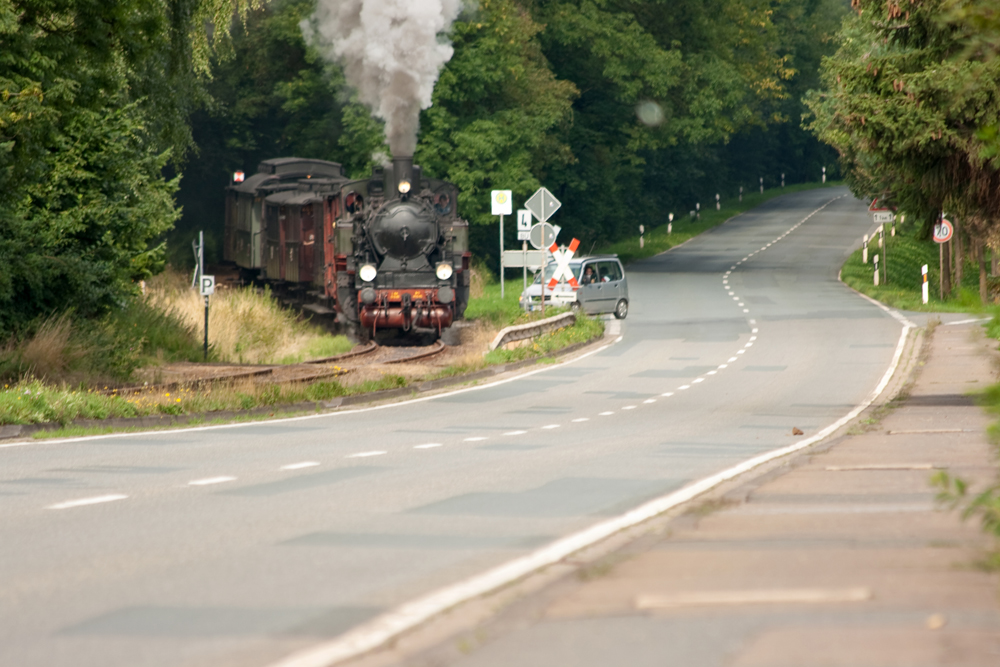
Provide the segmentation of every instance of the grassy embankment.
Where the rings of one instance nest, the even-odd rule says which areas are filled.
[[[843,282],[853,288],[890,306],[904,310],[934,312],[995,312],[996,306],[982,304],[979,293],[979,265],[965,261],[962,282],[947,300],[940,299],[939,247],[934,241],[917,239],[918,231],[914,225],[898,224],[896,237],[886,234],[886,248],[879,249],[877,239],[869,242],[869,260],[867,265],[862,262],[862,253],[860,249],[852,254],[843,265],[841,275]],[[887,279],[879,286],[874,285],[873,256],[880,254],[880,273],[887,256]],[[921,293],[921,266],[928,265],[929,303],[923,305]],[[989,294],[995,294],[1000,286],[1000,277],[988,277]]]

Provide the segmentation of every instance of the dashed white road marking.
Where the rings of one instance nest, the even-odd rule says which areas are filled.
[[[674,395],[674,392],[667,392],[660,395],[663,397],[669,397]]]
[[[738,355],[742,354],[746,351],[743,349],[736,351],[737,356]]]
[[[574,423],[578,423],[582,422],[589,421],[589,418],[578,418],[571,420]]]
[[[683,385],[679,387],[678,386],[678,390],[685,390],[690,388],[690,385]]]
[[[440,447],[442,446],[442,443],[427,443],[423,444],[414,446],[414,449],[428,449]]]
[[[321,463],[314,461],[305,461],[303,462],[295,463],[281,466],[280,470],[297,470],[312,467],[319,466]]]
[[[734,356],[728,359],[728,362],[734,362],[738,360],[738,358]]]
[[[347,456],[347,458],[363,458],[384,455],[388,452],[384,450],[377,450],[373,451],[361,452],[353,454]]]
[[[610,416],[614,414],[612,411],[607,411],[599,413],[599,416]]]
[[[743,311],[744,313],[748,313],[749,311],[748,309],[744,308]]]
[[[717,374],[718,371],[716,370],[711,370],[706,373],[706,375],[713,375]]]
[[[102,503],[124,499],[129,496],[122,494],[109,494],[98,496],[59,503],[48,506],[47,509],[65,509]]]
[[[633,405],[629,405],[631,406],[625,406],[620,409],[624,410],[631,410],[636,408],[638,406]]]
[[[550,424],[542,427],[542,429],[553,429],[558,428],[562,425],[558,424]]]
[[[724,369],[728,367],[728,364],[721,364],[717,367],[720,369]]]
[[[473,437],[469,437],[464,439],[464,442],[474,442],[483,441],[487,439],[486,437],[480,436],[475,436]]]
[[[516,430],[514,431],[510,431],[503,434],[503,435],[508,436],[512,436],[525,434],[528,432],[524,430]]]
[[[192,486],[203,486],[234,481],[238,478],[231,476],[217,476],[215,477],[206,478],[190,481],[188,484]]]
[[[655,399],[650,398],[652,399],[647,399],[642,402],[646,404],[651,404],[656,402]]]
[[[704,378],[699,377],[692,381],[693,384],[699,383],[704,381]]]

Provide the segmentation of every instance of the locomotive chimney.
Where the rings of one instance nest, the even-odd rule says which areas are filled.
[[[397,195],[407,195],[411,189],[417,187],[418,184],[413,183],[413,156],[394,156],[392,161],[393,179],[393,184],[394,190]]]

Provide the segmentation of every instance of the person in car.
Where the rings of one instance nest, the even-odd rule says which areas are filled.
[[[593,283],[597,282],[597,278],[595,274],[592,266],[588,265],[585,269],[583,276],[581,277],[580,284],[583,285],[593,284]]]

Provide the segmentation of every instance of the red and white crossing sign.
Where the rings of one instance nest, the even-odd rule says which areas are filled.
[[[939,244],[947,242],[952,238],[954,232],[954,228],[951,222],[942,218],[939,223],[934,225],[933,236],[933,240]]]
[[[571,285],[574,290],[579,289],[579,284],[568,264],[578,248],[580,243],[578,239],[573,238],[569,246],[565,251],[560,249],[555,242],[548,248],[558,266],[548,284],[548,289],[553,289],[558,283],[564,279]]]

